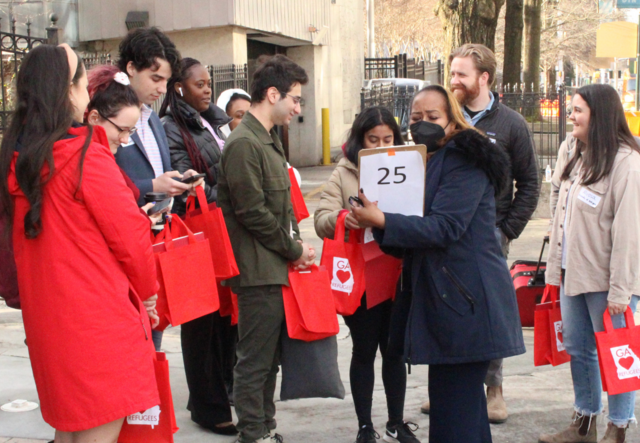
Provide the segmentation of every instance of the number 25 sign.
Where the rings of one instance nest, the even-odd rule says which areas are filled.
[[[378,201],[378,206],[383,212],[423,216],[426,173],[426,148],[423,144],[413,146],[401,146],[384,148],[364,149],[359,152],[359,165],[360,187],[370,201]]]

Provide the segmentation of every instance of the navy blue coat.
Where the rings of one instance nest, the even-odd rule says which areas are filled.
[[[146,193],[153,192],[153,187],[152,180],[156,178],[154,170],[150,162],[141,140],[138,134],[134,133],[130,138],[130,144],[125,146],[120,146],[115,156],[117,164],[124,170],[127,175],[134,183],[140,192],[140,197],[137,204],[141,206],[145,204],[144,197]],[[157,114],[153,110],[148,121],[157,142],[162,160],[164,173],[172,170],[170,156],[170,152],[168,143],[164,128]]]
[[[411,364],[456,364],[491,360],[521,354],[525,352],[515,292],[508,268],[495,234],[496,218],[495,194],[505,188],[508,178],[509,159],[502,150],[476,131],[467,130],[458,134],[428,160],[424,217],[385,213],[386,225],[384,230],[374,229],[374,236],[384,249],[404,249],[411,258],[404,263],[410,269],[412,296],[411,303],[399,303],[408,307],[405,315],[394,315],[392,329],[405,328],[404,353]],[[401,296],[407,297],[406,290]]]

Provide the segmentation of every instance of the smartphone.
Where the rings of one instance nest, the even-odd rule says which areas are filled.
[[[152,207],[147,210],[147,214],[150,215],[154,215],[163,212],[167,212],[168,208],[171,203],[172,198],[168,198],[166,199],[161,201],[157,203]]]
[[[359,197],[355,196],[350,196],[349,198],[349,202],[352,206],[355,203],[359,204],[359,205],[364,207],[364,205],[362,201]]]
[[[190,184],[194,183],[200,179],[206,176],[206,174],[202,173],[203,174],[198,174],[185,178],[184,178],[180,181],[185,184]]]

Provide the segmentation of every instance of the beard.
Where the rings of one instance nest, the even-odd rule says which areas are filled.
[[[472,85],[468,87],[461,83],[453,86],[451,89],[454,96],[457,100],[461,106],[466,106],[478,97],[480,93],[480,86],[477,78]]]

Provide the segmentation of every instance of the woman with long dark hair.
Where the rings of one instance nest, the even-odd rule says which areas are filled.
[[[149,318],[142,302],[156,294],[158,286],[149,233],[149,221],[140,212],[107,146],[100,143],[106,139],[103,129],[80,126],[88,103],[87,76],[82,62],[70,47],[42,45],[30,51],[23,61],[17,79],[17,104],[0,150],[0,197],[2,212],[11,217],[20,298],[31,363],[45,421],[56,429],[55,443],[85,441],[114,443],[127,415],[154,407],[160,403],[154,373]]]
[[[360,191],[359,195],[365,206],[352,206],[352,214],[361,227],[373,227],[373,236],[384,252],[404,253],[404,287],[395,302],[401,309],[394,313],[391,328],[394,336],[399,329],[400,339],[390,339],[390,351],[402,349],[410,364],[429,364],[429,395],[431,403],[429,433],[429,441],[453,443],[488,443],[492,441],[483,382],[491,360],[525,353],[513,283],[495,235],[495,197],[506,188],[509,175],[509,155],[467,123],[456,99],[441,86],[431,85],[418,92],[412,101],[410,127],[414,142],[427,145],[428,157],[425,191],[424,216],[410,216],[383,212]]]
[[[182,58],[180,75],[171,78],[168,83],[166,96],[159,113],[169,142],[172,167],[180,172],[192,169],[206,174],[204,188],[208,203],[217,202],[217,169],[225,139],[220,130],[220,126],[228,123],[231,119],[211,102],[212,89],[208,69],[195,59]],[[222,317],[217,311],[181,325],[181,340],[186,377],[190,395],[187,407],[193,421],[217,434],[232,435],[238,433],[232,422],[229,394],[233,382],[232,371],[237,332],[237,328],[231,325],[231,317]],[[174,211],[180,214],[185,212],[184,202],[177,198]]]
[[[541,435],[539,441],[543,443],[576,442],[597,442],[596,416],[603,412],[601,379],[594,333],[603,331],[603,315],[608,309],[614,328],[625,326],[624,313],[628,308],[635,312],[640,292],[640,226],[637,221],[640,210],[640,148],[630,132],[618,94],[610,85],[589,85],[577,89],[572,101],[573,136],[576,142],[573,149],[563,151],[564,157],[559,158],[553,180],[560,183],[559,196],[554,215],[546,277],[547,283],[559,286],[563,325],[562,330],[565,348],[571,357],[571,369],[575,398],[573,421],[566,429],[558,433]],[[623,443],[629,424],[634,421],[635,392],[608,396],[608,422],[606,434],[600,443]]]
[[[382,375],[387,399],[388,419],[384,439],[389,442],[420,443],[413,433],[414,428],[403,420],[406,385],[406,367],[401,355],[387,353],[389,329],[393,304],[392,298],[368,309],[367,304],[367,293],[362,298],[360,306],[352,315],[343,317],[350,330],[353,346],[350,370],[350,382],[359,428],[355,443],[373,443],[379,436],[374,428],[371,415],[375,377],[374,364],[379,348],[382,355]],[[358,154],[360,150],[404,144],[399,127],[392,113],[385,107],[372,107],[366,109],[355,119],[345,146],[346,157],[341,159],[326,185],[314,216],[314,223],[316,232],[320,238],[334,238],[338,217],[341,212],[350,209],[349,197],[357,195],[359,175],[358,166]],[[344,224],[350,235],[361,227],[350,213],[345,219]]]

